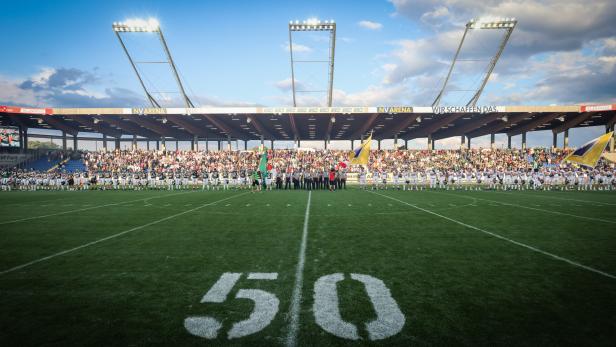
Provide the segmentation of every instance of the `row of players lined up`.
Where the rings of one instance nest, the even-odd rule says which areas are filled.
[[[159,174],[152,172],[144,174],[117,174],[107,173],[97,174],[79,173],[74,175],[54,173],[41,173],[18,171],[2,175],[0,182],[2,190],[90,189],[94,188],[126,190],[156,189],[163,190],[188,189],[218,190],[235,189],[246,189],[257,186],[266,189],[317,189],[346,188],[347,183],[358,183],[360,188],[409,190],[430,188],[434,189],[502,189],[570,189],[587,190],[594,189],[609,190],[616,189],[616,170],[599,170],[543,169],[519,171],[457,171],[451,170],[445,171],[433,170],[416,172],[411,170],[398,169],[393,172],[379,171],[370,172],[361,168],[359,173],[347,173],[346,169],[323,171],[294,169],[281,170],[274,168],[262,177],[260,171],[244,170],[220,173],[216,170],[193,173],[189,175]]]

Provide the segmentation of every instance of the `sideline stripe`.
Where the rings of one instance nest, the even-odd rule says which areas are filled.
[[[291,347],[297,345],[297,336],[299,328],[300,306],[302,298],[303,276],[303,272],[305,261],[306,246],[307,242],[308,227],[311,199],[311,191],[309,191],[307,205],[305,213],[301,244],[299,253],[294,286],[289,313],[290,319],[289,330],[285,345]]]
[[[548,199],[554,199],[566,201],[583,202],[583,203],[596,204],[603,205],[616,206],[616,204],[612,203],[597,201],[585,200],[577,199],[563,198],[559,197],[549,196],[539,194],[531,194],[536,191],[524,191],[524,193],[517,191],[503,192],[497,191],[492,193],[509,194],[511,193],[518,196],[524,196],[524,194],[529,194],[527,195],[534,198],[536,197]]]
[[[576,215],[562,212],[532,207],[503,202],[501,201],[485,199],[473,196],[472,198],[489,202],[495,203],[507,206],[517,207],[522,208],[544,212],[549,213],[560,215],[595,221],[603,222],[605,223],[616,224],[616,221],[604,219],[585,216]],[[450,193],[440,192],[431,192],[433,193],[449,195],[454,196],[458,196]],[[466,198],[470,198],[472,197],[462,196]]]
[[[157,224],[200,209],[214,204],[217,202],[228,200],[248,193],[246,192],[209,203],[166,217],[157,220],[149,223],[126,230],[76,247],[66,250],[20,265],[14,267],[0,272],[0,276],[4,275],[11,272],[22,269],[41,262],[76,251],[123,235],[135,231]]]
[[[373,191],[374,194],[396,201],[414,208],[450,221],[463,226],[489,235],[525,248],[544,255],[562,261],[579,268],[602,275],[603,276],[616,280],[616,275],[611,274],[579,263],[557,255],[550,253],[529,245],[513,240],[492,232],[487,231],[437,213],[408,203],[404,201],[382,194]]]
[[[148,200],[167,197],[184,194],[191,193],[195,191],[191,191],[187,192],[177,193],[172,194],[168,194],[161,196],[144,198],[140,199],[108,204],[94,206],[92,207],[87,207],[79,209],[71,210],[44,215],[24,218],[14,220],[4,221],[0,221],[0,225],[2,225],[20,222],[44,218],[61,215],[89,210],[105,207],[113,206],[135,202]]]

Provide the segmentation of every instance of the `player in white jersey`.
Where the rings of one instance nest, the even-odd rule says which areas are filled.
[[[362,168],[359,174],[359,180],[360,188],[362,189],[366,189],[366,170]]]

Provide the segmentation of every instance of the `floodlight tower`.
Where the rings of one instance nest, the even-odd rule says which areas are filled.
[[[496,53],[491,59],[488,65],[481,84],[467,104],[467,106],[475,106],[484,88],[512,33],[517,23],[516,18],[498,18],[494,19],[480,19],[478,20],[472,19],[466,24],[464,33],[460,42],[445,80],[443,84],[442,88],[431,106],[438,106],[448,83],[462,47],[469,30],[504,30],[505,32]]]
[[[171,69],[187,108],[192,108],[194,105],[187,95],[183,86],[176,67],[166,42],[158,21],[155,19],[151,18],[147,20],[140,19],[134,20],[129,20],[125,22],[114,22],[112,28],[116,35],[124,51],[127,56],[136,75],[148,99],[153,107],[161,107],[160,105],[148,90],[138,69],[136,64],[168,64]],[[122,38],[121,33],[157,33],[164,51],[167,58],[166,61],[147,61],[135,62],[132,58]]]
[[[328,63],[328,79],[327,100],[327,106],[332,107],[333,82],[336,34],[336,23],[332,20],[327,20],[323,22],[315,19],[310,20],[300,22],[297,20],[289,22],[289,46],[291,66],[293,101],[293,106],[296,107],[297,103],[296,93],[306,93],[325,92],[321,90],[297,90],[295,80],[295,63]],[[328,60],[295,60],[293,53],[293,32],[311,32],[329,32],[329,53]]]

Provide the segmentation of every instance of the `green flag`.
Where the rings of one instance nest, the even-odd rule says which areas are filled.
[[[264,174],[267,172],[267,152],[265,149],[264,152],[262,154],[258,168],[261,173]]]

